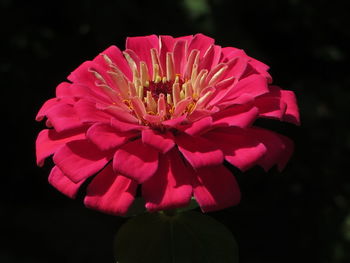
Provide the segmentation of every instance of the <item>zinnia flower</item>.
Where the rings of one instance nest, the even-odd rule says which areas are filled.
[[[240,203],[240,191],[234,176],[224,165],[225,161],[244,171],[257,164],[267,170],[276,165],[281,171],[293,152],[293,143],[287,138],[274,132],[254,126],[255,119],[268,118],[299,124],[299,115],[294,93],[269,85],[272,81],[266,65],[250,57],[241,49],[216,46],[213,39],[202,34],[181,37],[158,36],[129,37],[126,41],[126,48],[123,52],[115,46],[111,46],[92,60],[84,62],[68,76],[69,82],[63,82],[56,87],[56,97],[49,100],[43,105],[37,116],[38,122],[45,117],[47,129],[41,130],[36,142],[37,164],[42,166],[46,157],[53,155],[54,166],[49,176],[49,182],[65,195],[74,198],[82,184],[90,177],[84,201],[86,206],[108,213],[120,215],[125,214],[135,198],[136,191],[139,185],[148,211],[154,211],[187,206],[193,196],[204,212],[222,209]]]

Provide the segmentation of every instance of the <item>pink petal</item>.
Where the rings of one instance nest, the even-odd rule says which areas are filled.
[[[271,97],[262,95],[262,96],[256,99],[255,101],[255,105],[259,110],[259,115],[263,117],[272,118],[280,120],[282,120],[283,117],[285,113],[287,106],[286,104],[281,101],[281,99],[275,97]]]
[[[164,121],[163,120],[162,124],[169,127],[175,128],[179,127],[182,123],[186,121],[187,115],[188,114],[183,114],[185,115],[182,115],[178,117]]]
[[[135,133],[131,132],[120,132],[113,128],[111,125],[107,124],[100,123],[96,123],[89,128],[86,134],[87,138],[97,146],[100,150],[104,151],[112,149],[120,146],[127,142],[130,138],[136,135]]]
[[[213,126],[233,126],[242,127],[242,128],[251,126],[253,122],[257,119],[258,115],[259,112],[257,108],[252,106],[253,105],[247,104],[249,105],[236,105],[232,107],[218,112],[214,114],[213,115]]]
[[[196,136],[201,134],[205,132],[212,127],[213,122],[212,121],[212,117],[208,116],[201,119],[190,124],[190,126],[184,130],[184,132],[192,136]]]
[[[286,90],[281,90],[281,99],[287,106],[287,107],[283,120],[297,125],[300,125],[300,120],[299,111],[296,98],[294,93],[292,91]]]
[[[111,163],[99,173],[94,178],[88,186],[86,196],[84,200],[85,205],[90,208],[98,210],[109,214],[118,215],[123,215],[127,212],[129,207],[133,203],[136,192],[137,187],[137,183],[130,179],[123,176],[117,174],[113,171],[113,167]]]
[[[48,110],[59,103],[60,101],[60,100],[56,98],[52,98],[52,99],[47,100],[42,106],[39,111],[35,119],[37,120],[35,121],[39,121],[43,120],[46,115]]]
[[[106,123],[110,123],[111,116],[108,114],[100,110],[96,107],[96,103],[88,100],[80,99],[74,106],[74,108],[78,115],[81,122],[86,123],[102,122]]]
[[[113,161],[113,166],[115,171],[132,179],[133,179],[139,183],[142,183],[149,179],[156,171],[158,167],[158,152],[150,146],[143,144],[141,139],[127,143],[119,149],[115,153]]]
[[[268,83],[272,83],[272,78],[270,74],[268,72],[269,68],[270,67],[265,64],[255,59],[250,57],[249,60],[250,60],[249,63],[256,71],[267,79]]]
[[[59,84],[56,88],[56,97],[58,98],[70,96],[75,96],[73,95],[72,95],[70,87],[72,84],[67,82],[63,82]]]
[[[212,45],[206,52],[204,55],[204,56],[200,62],[199,69],[199,70],[203,69],[207,69],[209,71],[215,66],[218,64],[220,58],[221,52],[221,47],[217,45]]]
[[[175,40],[185,40],[188,44],[191,40],[192,42],[193,36],[194,35],[188,35],[186,36],[176,37]]]
[[[184,69],[187,58],[187,42],[184,40],[178,40],[175,44],[173,52],[174,58],[175,73],[178,74],[184,74]]]
[[[160,50],[159,55],[160,65],[163,70],[163,72],[166,72],[166,54],[169,52],[173,52],[173,48],[175,43],[175,39],[171,36],[166,35],[162,35],[158,38],[160,39]]]
[[[53,158],[54,162],[62,171],[69,179],[76,183],[89,177],[96,173],[104,167],[111,158],[111,153],[102,151],[97,148],[93,143],[87,140],[77,140],[69,142],[62,147],[54,154]]]
[[[91,71],[92,69],[99,73],[102,76],[108,81],[108,84],[112,83],[111,79],[107,74],[107,73],[103,68],[103,67],[98,64],[91,61],[87,61],[83,63],[68,76],[68,80],[69,80],[75,84],[82,85],[86,86],[94,92],[105,98],[105,99],[111,101],[101,88],[101,87],[96,86],[96,82],[100,82]]]
[[[72,181],[66,176],[63,173],[56,165],[52,169],[50,174],[48,178],[49,183],[59,191],[65,195],[71,198],[75,198],[81,185],[83,184],[84,180],[81,181],[77,183],[75,183]]]
[[[146,63],[150,73],[152,74],[152,62],[150,50],[154,48],[159,51],[159,41],[157,36],[155,35],[148,35],[150,36],[134,37],[128,37],[126,40],[126,49],[130,49],[134,51],[137,54],[141,61],[143,61]]]
[[[46,115],[50,122],[57,132],[61,132],[72,129],[78,128],[83,126],[83,124],[80,120],[73,106],[72,105],[64,104],[57,104],[49,109],[46,113]]]
[[[288,138],[284,136],[265,129],[259,128],[254,128],[249,130],[255,135],[255,138],[264,144],[267,150],[265,155],[259,160],[259,164],[267,171],[276,164],[281,172],[285,166],[290,158],[292,154],[294,149],[294,145],[292,141]]]
[[[165,133],[158,132],[152,129],[145,129],[143,130],[142,131],[142,142],[154,148],[158,151],[164,154],[170,150],[175,146],[174,138],[171,132],[163,132]]]
[[[236,79],[240,79],[247,67],[248,63],[248,58],[244,57],[235,57],[227,62],[227,65],[228,67],[223,76],[223,78],[228,78],[233,77]]]
[[[36,153],[37,165],[41,167],[44,163],[44,160],[49,156],[53,154],[61,147],[68,142],[75,140],[85,139],[85,134],[84,129],[79,129],[61,133],[57,133],[54,129],[43,129],[38,135],[36,142]]]
[[[237,205],[240,201],[241,196],[238,184],[233,174],[222,165],[212,166],[204,168],[198,170],[196,174],[197,177],[193,185],[194,193],[195,198],[201,208],[202,212],[207,212],[219,210],[235,205]]]
[[[120,69],[123,74],[131,81],[132,79],[132,73],[130,68],[120,49],[115,46],[111,46],[105,50],[98,55],[93,61],[94,62],[101,65],[105,65],[105,68],[108,69],[109,67],[106,62],[103,56],[102,57],[103,54],[108,56],[108,57],[118,69]]]
[[[111,121],[111,126],[113,127],[120,132],[124,132],[133,131],[141,130],[145,127],[140,125],[126,122],[121,121],[114,118],[112,118]]]
[[[248,57],[244,51],[244,50],[233,47],[223,47],[222,50],[222,62],[226,62],[237,57]]]
[[[254,138],[254,134],[250,133],[249,130],[233,127],[231,128],[225,128],[221,130],[217,129],[217,130],[208,132],[205,136],[205,138],[217,144],[219,148],[223,151],[225,156],[225,160],[227,161],[241,170],[245,171],[246,170],[257,164],[259,160],[263,157],[266,151],[266,148],[263,143],[260,142]]]
[[[223,163],[223,154],[221,150],[217,148],[214,144],[207,140],[203,138],[199,137],[193,137],[182,133],[175,138],[177,144],[180,151],[191,165],[196,169],[201,167],[217,165]]]
[[[117,120],[121,122],[133,124],[135,125],[139,123],[139,120],[132,114],[124,109],[123,109],[119,107],[110,106],[96,105],[97,108],[102,111],[112,116],[111,118],[111,122],[113,118],[114,119]]]
[[[159,161],[159,166],[157,172],[147,181],[142,186],[142,194],[146,202],[146,208],[150,211],[156,211],[164,209],[170,209],[187,206],[190,200],[192,193],[192,188],[191,184],[192,176],[188,169],[185,166],[177,150],[174,149],[165,155],[161,155]]]
[[[269,92],[268,88],[267,87],[267,83],[266,78],[260,75],[254,74],[255,75],[250,75],[250,76],[239,81],[233,88],[228,91],[224,100],[226,101],[231,100],[238,97],[243,94],[246,93],[255,97]]]
[[[281,110],[279,113],[282,116],[279,116],[281,120],[293,123],[293,124],[300,125],[300,120],[298,107],[295,95],[292,91],[287,90],[283,90],[276,86],[269,86],[270,92],[262,95],[256,98],[256,103],[259,108],[260,112],[267,113],[265,114],[271,115],[274,113],[270,108],[276,107],[275,108],[279,107]],[[263,101],[269,99],[269,101]],[[274,102],[272,101],[274,98]]]
[[[64,102],[68,104],[75,104],[77,100],[77,99],[84,98],[84,99],[100,103],[105,103],[109,104],[110,102],[110,98],[106,97],[106,95],[97,93],[93,90],[89,88],[85,85],[63,82],[57,86],[56,89],[56,97],[59,99],[56,101]]]
[[[211,45],[213,45],[215,41],[211,38],[202,34],[199,33],[194,36],[189,45],[188,52],[189,55],[193,49],[196,49],[200,51],[200,57],[203,57],[205,53]]]

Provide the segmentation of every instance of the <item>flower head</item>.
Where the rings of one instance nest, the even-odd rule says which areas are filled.
[[[43,105],[37,116],[38,122],[45,117],[48,129],[41,130],[36,142],[37,163],[42,166],[46,157],[53,155],[54,166],[49,176],[49,182],[60,191],[71,198],[75,197],[80,187],[89,177],[93,177],[86,189],[85,205],[111,214],[125,214],[132,203],[139,185],[148,210],[153,211],[186,206],[193,195],[203,211],[219,210],[236,204],[240,201],[240,191],[234,176],[223,164],[225,160],[243,171],[260,164],[266,171],[276,164],[282,170],[292,153],[293,144],[288,138],[268,130],[253,126],[257,118],[270,118],[299,124],[298,108],[293,92],[269,85],[272,81],[266,65],[248,56],[240,49],[215,45],[213,39],[201,34],[193,36],[174,38],[170,36],[158,36],[131,37],[127,39],[125,52],[114,46],[108,48],[91,61],[84,62],[68,76],[69,82],[62,82],[56,89],[56,97],[49,100]]]

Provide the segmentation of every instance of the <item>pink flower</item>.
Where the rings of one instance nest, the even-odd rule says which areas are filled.
[[[269,85],[272,81],[266,65],[248,56],[240,49],[215,45],[213,39],[201,34],[175,38],[169,36],[127,37],[125,52],[112,45],[91,61],[86,61],[68,76],[69,82],[62,82],[56,89],[56,97],[45,102],[37,116],[38,122],[45,117],[48,129],[41,130],[36,142],[37,163],[41,166],[46,158],[53,154],[54,166],[49,176],[49,182],[65,195],[74,198],[80,186],[90,177],[94,176],[87,188],[84,202],[87,207],[118,215],[125,214],[135,198],[136,188],[140,185],[147,210],[153,211],[187,206],[193,195],[204,212],[222,209],[240,203],[240,192],[235,178],[223,164],[226,161],[244,171],[256,165],[261,165],[266,171],[276,164],[281,171],[293,152],[293,143],[287,138],[271,131],[253,126],[257,118],[269,118],[299,124],[299,115],[294,93]]]

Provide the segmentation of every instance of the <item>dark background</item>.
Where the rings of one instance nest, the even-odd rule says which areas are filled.
[[[275,262],[298,262],[335,263],[350,262],[350,181],[348,173],[350,134],[346,128],[349,122],[350,104],[349,47],[350,32],[348,23],[349,10],[345,8],[346,1],[303,1],[299,0],[279,1],[226,1],[222,0],[142,1],[129,0],[121,1],[27,1],[1,0],[0,20],[1,24],[1,121],[3,144],[0,201],[0,215],[3,220],[0,226],[0,262],[20,263],[63,262],[68,263],[113,262],[112,247],[113,237],[124,219],[103,214],[85,208],[80,200],[71,200],[59,193],[46,182],[50,167],[39,168],[35,167],[34,144],[36,135],[45,125],[34,121],[36,113],[44,101],[54,96],[55,86],[66,78],[71,71],[84,61],[92,58],[113,43],[123,49],[125,38],[129,36],[152,34],[186,35],[201,32],[214,37],[219,45],[243,48],[250,55],[270,65],[274,83],[297,93],[303,126],[267,122],[261,124],[292,137],[296,144],[295,154],[283,173],[278,173],[274,168],[267,174],[256,168],[244,174],[235,171],[242,189],[243,199],[240,205],[210,215],[228,226],[239,243],[241,263]]]

